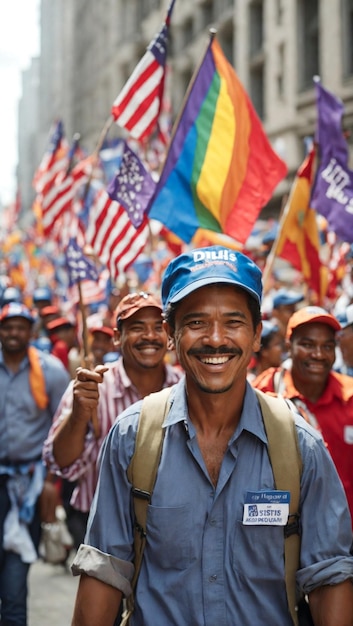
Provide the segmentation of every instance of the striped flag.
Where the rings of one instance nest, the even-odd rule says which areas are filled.
[[[101,189],[97,194],[90,211],[89,220],[86,235],[86,243],[91,246],[98,259],[109,268],[113,280],[115,280],[128,269],[145,247],[149,237],[149,227],[147,217],[137,229],[133,226],[125,209],[109,197],[106,191]]]
[[[64,136],[63,122],[60,120],[55,122],[49,134],[49,143],[41,162],[35,173],[32,184],[37,194],[45,194],[48,189],[52,186],[56,178],[59,173],[67,170],[69,163],[69,146]]]
[[[76,164],[70,174],[66,175],[66,170],[58,174],[50,187],[42,195],[41,207],[42,211],[42,223],[44,236],[48,236],[52,231],[59,218],[66,212],[71,210],[72,204],[79,190],[88,180],[92,167],[90,157]]]
[[[171,0],[166,17],[161,29],[148,47],[145,53],[120,93],[112,105],[111,113],[116,123],[127,130],[133,138],[141,141],[149,137],[157,123],[160,111],[164,88],[165,76],[165,68],[167,53],[167,45],[171,15],[176,0]]]

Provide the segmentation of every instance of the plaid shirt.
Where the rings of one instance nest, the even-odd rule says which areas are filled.
[[[99,387],[98,419],[101,426],[100,438],[96,440],[91,425],[87,433],[84,449],[80,457],[69,466],[62,469],[56,463],[53,454],[53,439],[58,427],[72,412],[73,392],[73,380],[69,385],[63,396],[54,417],[52,425],[43,447],[43,459],[49,470],[53,473],[70,481],[78,481],[71,498],[71,503],[74,508],[83,511],[89,511],[97,481],[97,469],[96,465],[98,456],[103,440],[118,416],[131,405],[142,398],[128,377],[124,368],[123,359],[121,358],[108,365],[109,369],[104,375],[103,381]],[[173,386],[182,376],[181,370],[166,363],[166,373],[163,387]]]

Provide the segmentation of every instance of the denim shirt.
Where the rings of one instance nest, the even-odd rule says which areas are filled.
[[[137,586],[135,609],[132,624],[140,626],[179,626],[183,625],[206,626],[237,624],[244,626],[288,626],[292,624],[286,596],[283,550],[284,535],[282,526],[249,526],[242,523],[245,496],[246,492],[275,488],[267,450],[267,441],[260,409],[254,392],[248,383],[241,417],[225,453],[216,488],[212,484],[199,448],[194,427],[188,416],[184,380],[175,386],[173,402],[165,421],[166,435],[151,504],[148,508],[146,548]],[[296,425],[303,462],[301,486],[301,514],[302,534],[300,568],[297,574],[298,589],[307,593],[319,586],[338,583],[353,577],[353,558],[349,553],[352,539],[351,524],[345,495],[333,464],[318,433],[297,415]],[[125,473],[133,453],[140,406],[140,402],[124,412],[106,440],[101,460],[100,476],[90,515],[85,543],[80,549],[73,564],[74,574],[85,572],[130,594],[131,564],[134,557],[131,488]]]

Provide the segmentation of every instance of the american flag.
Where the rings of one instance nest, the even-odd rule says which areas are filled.
[[[55,225],[65,212],[71,210],[73,202],[80,188],[88,181],[92,167],[90,157],[77,164],[68,175],[65,170],[58,174],[50,187],[42,195],[41,203],[43,232],[46,237],[51,233]]]
[[[82,249],[74,238],[71,238],[66,249],[65,253],[66,265],[68,270],[69,282],[69,286],[76,284],[80,281],[85,280],[89,280],[98,281],[98,271],[92,260],[85,256]]]
[[[45,194],[47,190],[51,187],[59,173],[67,170],[69,163],[69,146],[64,136],[64,130],[62,121],[58,120],[54,124],[49,134],[49,141],[47,149],[38,168],[35,173],[32,184],[37,194]]]
[[[125,142],[125,148],[122,157],[121,162],[115,177],[110,183],[107,189],[109,197],[119,203],[125,208],[134,227],[137,228],[143,223],[145,213],[155,189],[156,184],[138,156]]]
[[[127,130],[133,138],[142,141],[149,137],[157,123],[160,111],[164,88],[165,68],[167,53],[167,45],[171,15],[176,0],[171,0],[166,17],[161,29],[148,47],[145,53],[120,93],[112,105],[111,113],[116,123]]]
[[[86,233],[86,243],[91,246],[101,263],[109,268],[113,281],[125,273],[145,247],[149,237],[149,228],[148,219],[144,218],[143,223],[136,229],[132,224],[124,208],[109,197],[106,191],[102,188],[97,194],[90,211],[88,227]]]

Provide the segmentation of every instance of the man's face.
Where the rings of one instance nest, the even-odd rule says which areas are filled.
[[[144,307],[122,322],[122,326],[121,331],[116,331],[116,342],[122,354],[125,367],[130,367],[136,369],[141,368],[146,369],[158,367],[162,362],[167,350],[167,335],[163,327],[163,323],[160,309],[153,307]]]
[[[112,337],[106,333],[101,331],[95,331],[92,335],[91,351],[94,358],[95,364],[102,364],[104,355],[109,352],[114,350],[114,346],[113,344]],[[118,352],[117,357],[118,359]]]
[[[353,366],[353,325],[348,325],[347,327],[337,332],[337,335],[336,335],[338,342],[342,355],[343,360],[347,366]]]
[[[292,358],[292,375],[296,386],[302,384],[307,387],[308,383],[321,385],[325,383],[335,361],[335,333],[333,329],[326,324],[313,322],[298,326],[293,332],[292,339],[290,343],[290,354]]]
[[[247,368],[253,352],[258,350],[260,345],[261,323],[254,332],[251,314],[248,307],[246,294],[241,290],[236,290],[233,286],[221,285],[212,285],[198,289],[184,299],[178,306],[176,311],[174,332],[169,326],[169,332],[173,337],[178,358],[186,373],[188,388],[194,386],[198,389],[207,393],[223,393],[231,389],[237,380],[246,381]]]
[[[21,317],[12,317],[4,320],[0,326],[0,340],[2,347],[4,353],[13,354],[24,352],[26,351],[32,334],[32,324],[27,320]]]

